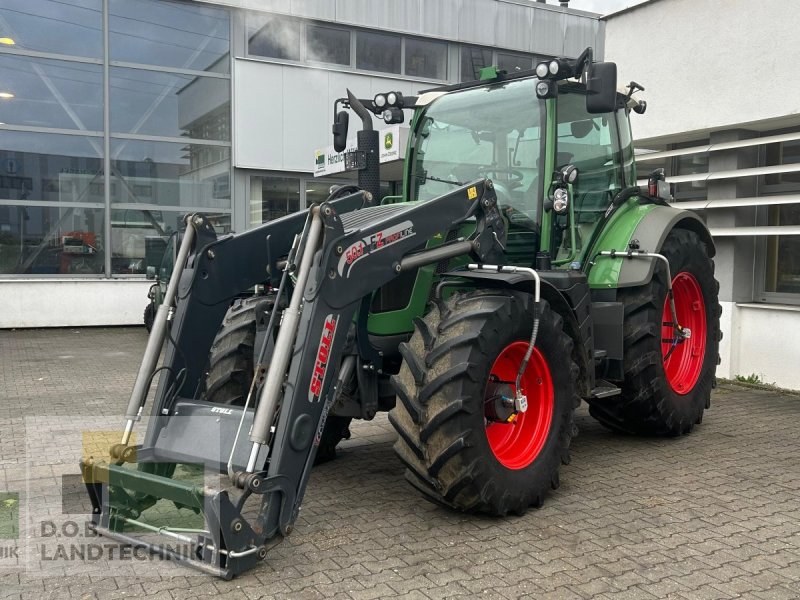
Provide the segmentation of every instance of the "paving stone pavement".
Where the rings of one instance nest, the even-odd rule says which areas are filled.
[[[581,406],[578,413],[579,437],[573,441],[572,463],[562,469],[561,487],[548,498],[544,507],[517,518],[497,519],[453,513],[423,501],[403,479],[401,466],[390,450],[395,435],[384,416],[354,424],[352,439],[342,444],[338,460],[315,468],[295,532],[256,569],[228,583],[167,563],[158,564],[156,574],[139,575],[136,567],[106,559],[66,577],[0,567],[0,598],[193,598],[219,594],[227,598],[348,599],[477,597],[484,598],[714,599],[719,598],[800,599],[800,397],[725,385],[714,392],[712,408],[693,434],[677,439],[643,439],[607,433]],[[25,417],[35,417],[110,416],[122,414],[146,339],[144,328],[77,329],[0,331],[0,492],[25,490]],[[51,439],[53,453],[58,454],[62,442]]]

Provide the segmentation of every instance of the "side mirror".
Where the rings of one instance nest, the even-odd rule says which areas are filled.
[[[591,63],[588,69],[586,107],[588,113],[595,114],[613,112],[617,106],[617,68],[615,63],[611,62]]]
[[[337,112],[332,128],[332,132],[334,137],[334,148],[336,152],[342,152],[346,149],[349,124],[349,113],[344,110]]]
[[[154,280],[156,276],[156,267],[151,265],[149,265],[146,269],[146,279],[150,280]]]

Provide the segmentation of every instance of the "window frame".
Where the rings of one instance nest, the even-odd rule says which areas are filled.
[[[352,26],[350,27],[331,22],[284,15],[267,11],[245,10],[243,14],[242,38],[243,44],[242,59],[295,66],[304,66],[312,68],[334,69],[390,79],[398,79],[428,83],[445,84],[450,82],[451,57],[451,49],[464,45],[438,38],[427,38],[417,35],[409,35],[392,31]],[[296,22],[300,25],[300,36],[304,42],[300,58],[296,60],[264,56],[250,52],[249,43],[251,35],[248,19],[260,15],[269,15],[281,19]],[[357,48],[359,32],[370,34],[382,35],[400,38],[400,72],[392,72],[371,70],[357,67],[358,53]],[[348,32],[350,40],[350,64],[345,64],[311,60],[308,55],[308,27],[321,27]],[[408,40],[428,41],[443,44],[445,48],[444,63],[444,78],[440,79],[406,74],[406,45]]]

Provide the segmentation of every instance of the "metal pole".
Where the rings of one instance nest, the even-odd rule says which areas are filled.
[[[310,274],[314,257],[322,229],[322,223],[319,213],[319,207],[315,206],[311,210],[311,225],[304,245],[294,289],[289,306],[285,309],[278,334],[273,355],[255,414],[249,437],[253,444],[246,470],[249,474],[254,471],[259,451],[262,445],[266,444],[270,428],[274,419],[283,383],[292,354],[300,318],[304,291]]]
[[[176,259],[175,270],[170,280],[162,302],[157,311],[154,320],[153,325],[128,405],[126,415],[127,422],[121,443],[127,445],[135,422],[139,420],[145,403],[152,375],[155,370],[167,332],[167,320],[174,303],[180,279],[195,237],[194,214],[187,218],[187,227]]]

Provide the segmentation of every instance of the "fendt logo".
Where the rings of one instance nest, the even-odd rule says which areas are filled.
[[[379,251],[404,239],[416,235],[414,230],[413,223],[407,220],[399,224],[375,233],[356,242],[350,245],[340,258],[337,269],[340,276],[349,277],[353,265],[364,257],[374,252]]]
[[[324,379],[327,371],[332,343],[336,332],[338,317],[332,314],[326,317],[321,336],[316,359],[309,389],[309,402],[315,402],[319,401],[322,391]]]

